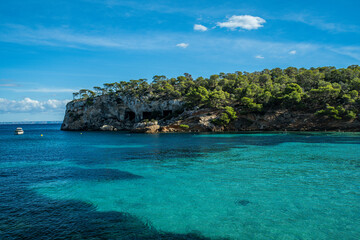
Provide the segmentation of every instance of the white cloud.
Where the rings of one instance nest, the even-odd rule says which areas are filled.
[[[255,56],[255,58],[260,59],[264,59],[264,57],[260,55],[256,55],[258,56]]]
[[[248,30],[259,29],[257,28],[263,27],[263,25],[266,21],[263,19],[259,17],[256,17],[248,15],[242,15],[236,16],[238,15],[233,15],[232,17],[228,18],[228,21],[224,22],[218,22],[217,25],[218,26],[222,28],[225,27],[225,28],[229,28],[233,30],[237,29],[235,28],[240,28]]]
[[[208,28],[202,25],[198,24],[194,24],[194,28],[192,28],[196,31],[200,31],[203,32],[208,30]]]
[[[291,50],[289,53],[289,54],[294,55],[298,52],[295,50]]]
[[[50,99],[45,101],[41,101],[35,100],[29,98],[25,98],[22,100],[17,101],[15,100],[9,100],[4,98],[0,98],[0,112],[16,112],[14,113],[23,112],[36,112],[57,111],[62,111],[64,110],[66,105],[70,100],[62,100]]]
[[[187,43],[180,43],[175,46],[182,48],[186,48],[190,45]]]

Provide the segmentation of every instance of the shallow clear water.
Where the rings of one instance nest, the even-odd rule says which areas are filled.
[[[0,238],[14,239],[18,238],[39,239],[59,238],[64,239],[284,239],[360,239],[360,133],[268,133],[216,134],[162,134],[154,135],[102,132],[62,132],[59,125],[22,125],[25,135],[13,136],[14,125],[0,125]]]

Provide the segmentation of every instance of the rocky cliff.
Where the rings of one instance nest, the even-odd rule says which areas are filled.
[[[184,103],[179,100],[149,101],[148,99],[139,99],[128,97],[114,95],[103,95],[91,99],[81,100],[76,100],[68,103],[63,123],[61,127],[62,130],[101,130],[106,131],[127,130],[135,132],[155,133],[160,132],[200,132],[243,131],[360,131],[360,122],[358,118],[354,120],[348,121],[316,116],[312,113],[279,109],[269,110],[264,113],[242,113],[242,109],[235,109],[237,113],[237,118],[225,126],[216,125],[213,120],[219,117],[225,110],[203,109],[186,109]]]
[[[129,130],[133,129],[136,124],[144,120],[163,119],[183,109],[183,104],[180,100],[157,101],[149,101],[146,99],[140,99],[123,96],[119,96],[114,94],[108,94],[93,98],[89,98],[84,100],[77,100],[67,103],[64,120],[61,129],[64,130]]]

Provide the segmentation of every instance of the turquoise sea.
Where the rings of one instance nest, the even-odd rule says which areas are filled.
[[[221,134],[132,134],[124,132],[64,132],[59,130],[60,125],[20,125],[26,134],[17,136],[12,133],[18,125],[0,125],[0,239],[267,239],[360,239],[360,133],[243,133]]]

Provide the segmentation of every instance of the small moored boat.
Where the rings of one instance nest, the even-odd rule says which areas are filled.
[[[19,135],[24,134],[24,132],[22,128],[21,127],[17,127],[19,128],[16,128],[15,133],[15,135]]]

